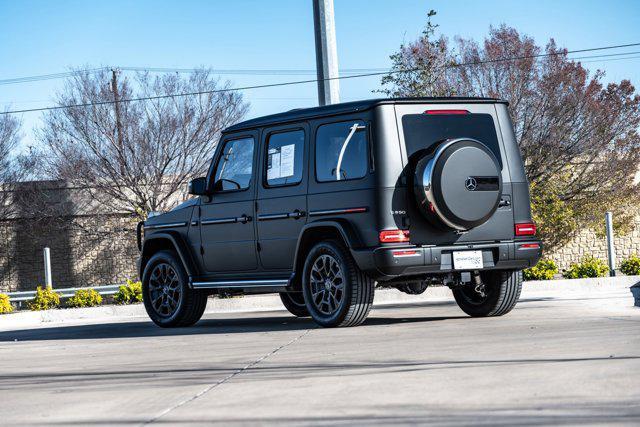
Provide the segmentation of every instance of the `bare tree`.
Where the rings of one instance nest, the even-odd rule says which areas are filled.
[[[25,177],[27,173],[27,163],[25,158],[16,155],[16,150],[20,141],[20,130],[21,124],[19,120],[10,114],[4,114],[0,116],[0,220],[9,218],[13,212],[12,200],[15,184]]]
[[[173,74],[151,77],[147,74],[137,74],[134,79],[118,78],[118,71],[94,73],[79,71],[68,81],[56,100],[59,106],[83,105],[49,111],[44,117],[44,124],[38,133],[39,140],[49,150],[43,160],[47,172],[53,177],[85,187],[101,206],[112,212],[128,212],[144,219],[148,212],[167,209],[176,202],[176,196],[183,191],[188,180],[205,172],[222,129],[241,119],[248,108],[240,93],[229,90],[229,82],[221,84],[205,69],[193,73],[186,78]],[[188,96],[165,96],[186,93],[193,94]],[[129,101],[134,98],[148,98],[143,101]]]
[[[547,248],[561,246],[581,227],[593,227],[601,223],[604,210],[615,211],[619,224],[631,224],[630,218],[637,213],[632,207],[640,201],[640,188],[634,180],[640,160],[640,97],[628,80],[606,85],[602,83],[603,73],[599,71],[591,75],[579,62],[569,59],[566,50],[558,48],[553,39],[542,49],[530,38],[509,27],[503,26],[492,29],[482,45],[474,41],[457,38],[455,47],[441,53],[440,63],[456,57],[454,65],[447,66],[445,72],[436,67],[429,77],[430,87],[445,88],[448,95],[497,97],[509,101],[509,108],[532,190],[533,210]],[[383,80],[397,96],[442,95],[438,90],[413,91],[414,83],[408,86],[402,83],[413,80],[402,73],[395,73],[394,80]],[[414,48],[402,56],[423,55],[423,50]],[[423,37],[416,43],[429,45],[429,40]],[[396,63],[401,70],[406,59]]]

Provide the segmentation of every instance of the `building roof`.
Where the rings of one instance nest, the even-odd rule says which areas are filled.
[[[226,133],[279,123],[309,119],[320,116],[327,116],[368,110],[376,106],[384,104],[446,103],[506,103],[506,101],[494,98],[448,97],[422,97],[418,98],[387,98],[363,100],[308,108],[294,109],[289,111],[256,118],[241,122],[226,128],[222,133]]]

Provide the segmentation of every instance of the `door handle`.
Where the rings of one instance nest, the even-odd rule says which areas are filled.
[[[236,218],[236,221],[241,223],[245,224],[248,222],[252,221],[252,217],[245,214],[244,214],[241,216]]]
[[[289,218],[298,219],[303,217],[306,216],[306,212],[305,212],[297,209],[292,212],[288,214]]]

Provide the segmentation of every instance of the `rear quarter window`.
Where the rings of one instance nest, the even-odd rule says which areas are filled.
[[[484,144],[493,152],[502,168],[502,160],[494,120],[490,114],[453,114],[449,115],[410,114],[402,117],[403,129],[407,154],[409,158],[418,151],[432,148],[437,144],[447,139],[467,137],[477,140]]]
[[[367,133],[365,123],[360,120],[327,124],[319,126],[316,133],[315,152],[315,163],[316,181],[321,182],[345,181],[363,178],[368,173],[369,155]]]

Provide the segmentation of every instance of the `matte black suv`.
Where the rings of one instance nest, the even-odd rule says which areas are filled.
[[[470,316],[494,316],[508,313],[517,302],[521,288],[521,270],[535,265],[542,253],[531,218],[528,185],[505,102],[495,99],[461,98],[416,98],[371,100],[289,111],[240,123],[224,130],[207,176],[190,182],[190,193],[197,196],[168,212],[151,218],[140,225],[138,235],[141,252],[139,267],[146,310],[154,322],[163,327],[192,325],[202,317],[208,294],[279,293],[286,308],[295,316],[310,316],[321,326],[351,326],[363,323],[373,303],[375,286],[394,287],[409,293],[422,293],[430,283],[449,285],[460,308]]]

